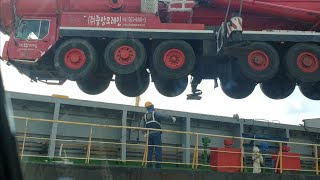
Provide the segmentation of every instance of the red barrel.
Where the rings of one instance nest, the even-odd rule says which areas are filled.
[[[282,147],[283,152],[290,152],[291,149],[290,146],[287,145]]]
[[[233,141],[231,138],[226,138],[224,141],[225,148],[231,148],[234,142]]]

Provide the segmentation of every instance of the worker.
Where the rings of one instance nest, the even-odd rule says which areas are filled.
[[[253,161],[253,173],[261,173],[261,166],[263,163],[263,157],[260,153],[260,151],[258,147],[256,146],[254,146],[253,149],[252,159]]]
[[[157,111],[155,111],[154,106],[150,101],[145,102],[145,107],[147,111],[143,118],[143,126],[147,128],[157,129],[161,129],[161,122],[165,120],[173,121],[174,124],[176,122],[176,118],[163,113],[161,113]],[[152,161],[153,150],[155,149],[155,156],[156,162],[157,162],[155,167],[157,168],[161,168],[162,154],[162,150],[161,145],[162,147],[161,136],[162,132],[160,131],[154,130],[150,130],[148,136],[148,154],[147,158],[148,164],[147,162],[147,167],[152,167],[152,163],[149,161]],[[147,130],[144,134],[145,139],[147,136]]]

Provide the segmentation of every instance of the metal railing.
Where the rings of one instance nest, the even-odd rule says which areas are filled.
[[[130,162],[141,163],[141,166],[146,167],[148,163],[154,163],[157,161],[147,161],[149,143],[147,141],[139,143],[118,142],[114,142],[103,140],[94,140],[93,135],[95,128],[103,128],[135,130],[139,133],[139,131],[146,131],[147,135],[146,139],[148,139],[149,133],[152,129],[137,127],[110,125],[106,125],[89,123],[55,120],[14,116],[16,121],[25,121],[23,135],[21,136],[16,136],[16,138],[22,140],[22,145],[20,155],[21,159],[28,157],[55,158],[84,160],[84,164],[90,164],[92,160],[103,161]],[[319,144],[315,144],[294,142],[289,142],[259,139],[210,134],[206,133],[191,132],[168,130],[161,129],[162,133],[171,133],[183,135],[188,135],[195,138],[195,142],[193,147],[181,147],[166,145],[158,146],[164,149],[169,149],[177,151],[185,151],[189,150],[192,157],[192,162],[174,162],[168,161],[156,162],[161,164],[182,165],[191,166],[192,169],[198,169],[199,167],[212,168],[235,168],[239,170],[239,172],[253,168],[250,164],[245,162],[246,157],[250,157],[254,154],[251,152],[247,152],[245,146],[244,148],[245,141],[252,141],[267,142],[278,146],[279,148],[277,152],[269,153],[260,153],[265,158],[269,157],[276,158],[275,165],[270,167],[261,167],[262,170],[268,170],[274,173],[282,173],[285,171],[310,172],[318,176],[319,174],[319,163],[318,150]],[[30,124],[35,122],[40,123],[57,123],[63,125],[85,126],[89,128],[87,140],[50,138],[33,136],[28,136],[28,128]],[[46,141],[52,141],[66,143],[81,143],[86,144],[86,148],[85,157],[78,157],[66,156],[62,157],[60,148],[59,156],[55,156],[51,157],[37,154],[25,154],[26,148],[26,142],[31,140]],[[100,158],[92,157],[93,144],[108,145],[124,145],[127,147],[133,147],[137,150],[143,151],[143,155],[142,159],[131,159],[109,158]],[[231,165],[226,166],[214,165],[205,163],[206,159],[202,164],[199,160],[199,155],[205,151],[208,151],[210,154],[214,152],[233,154],[240,155],[240,165],[233,166]],[[220,138],[229,138],[238,141],[239,143],[238,151],[231,151],[227,149],[219,148],[221,149],[204,149],[199,144],[200,137],[205,137],[217,139]],[[308,161],[314,164],[313,169],[292,169],[284,167],[284,158],[297,158]],[[312,148],[314,155],[287,155],[283,151],[283,144],[288,144],[298,146],[303,146],[303,148]]]

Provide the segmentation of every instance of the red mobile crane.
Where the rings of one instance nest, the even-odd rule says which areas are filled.
[[[82,91],[89,94],[98,94],[107,89],[114,74],[116,87],[123,95],[131,97],[138,96],[147,90],[150,80],[150,74],[158,92],[165,96],[172,97],[179,95],[187,88],[189,74],[192,78],[192,94],[187,97],[198,100],[202,91],[196,89],[202,79],[220,79],[220,85],[225,94],[232,98],[241,99],[250,95],[258,83],[266,96],[273,99],[282,99],[288,97],[298,85],[303,95],[310,99],[320,100],[320,32],[320,2],[316,0],[156,0],[10,0],[0,0],[0,30],[11,37],[4,45],[2,59],[35,81],[50,83],[55,80],[59,85],[68,80],[76,81]]]

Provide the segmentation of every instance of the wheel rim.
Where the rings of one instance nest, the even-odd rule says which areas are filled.
[[[303,52],[297,58],[297,64],[300,70],[302,70],[304,72],[311,73],[316,71],[319,67],[319,60],[315,55],[311,53]]]
[[[133,63],[136,57],[136,53],[133,47],[129,46],[121,46],[115,51],[114,58],[117,63],[121,65],[129,65]]]
[[[181,50],[177,49],[169,49],[165,54],[163,59],[166,66],[171,69],[175,70],[181,68],[185,63],[185,56],[183,52]]]
[[[83,50],[76,48],[72,48],[74,49],[71,49],[65,53],[64,60],[66,66],[71,69],[79,69],[83,67],[86,61],[86,56]]]
[[[270,61],[269,57],[265,52],[258,50],[251,52],[248,56],[248,63],[251,68],[257,71],[263,71],[267,69],[270,63]]]

